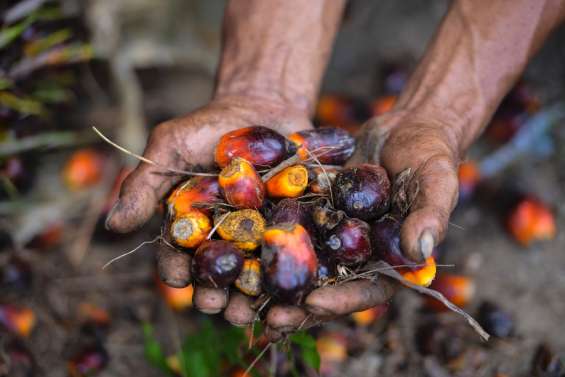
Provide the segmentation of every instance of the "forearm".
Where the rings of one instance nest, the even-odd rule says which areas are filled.
[[[478,136],[505,95],[523,71],[527,63],[556,25],[561,22],[565,14],[564,0],[492,0],[488,1],[466,0],[454,0],[431,44],[398,102],[397,109],[425,120],[435,119],[439,128],[448,136],[459,154],[463,153]]]
[[[231,0],[227,6],[224,18],[222,54],[217,76],[215,97],[221,97],[239,95],[254,96],[279,101],[294,107],[299,110],[312,114],[323,73],[330,55],[332,45],[340,22],[345,0]]]

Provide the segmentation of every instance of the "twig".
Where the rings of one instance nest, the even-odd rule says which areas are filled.
[[[103,265],[102,270],[106,269],[107,267],[116,261],[122,258],[132,254],[137,251],[142,247],[147,244],[151,244],[158,241],[162,237],[160,236],[161,235],[157,236],[153,239],[149,241],[145,241],[132,250],[113,258],[105,264]]]
[[[197,172],[181,170],[168,167],[161,165],[156,162],[130,151],[112,141],[107,137],[100,132],[95,126],[91,128],[106,142],[121,151],[139,160],[159,168],[176,174],[185,175],[215,177],[219,174]]]
[[[332,190],[332,183],[329,177],[327,172],[324,167],[321,163],[318,158],[307,149],[305,149],[311,159],[313,159],[320,168],[321,168],[327,183],[330,200],[332,207],[334,206],[334,202]]]
[[[390,268],[391,266],[385,262],[381,261],[376,264],[384,269],[379,272],[382,274],[398,281],[403,285],[418,292],[432,297],[443,303],[447,308],[464,317],[468,323],[480,336],[483,340],[488,341],[490,336],[481,326],[476,320],[460,308],[451,302],[439,292],[434,290],[414,284],[407,280],[395,270]]]
[[[269,342],[259,354],[248,367],[243,374],[243,377],[247,377],[255,365],[269,349],[274,343]]]

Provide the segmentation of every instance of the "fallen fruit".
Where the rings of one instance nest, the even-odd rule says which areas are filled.
[[[397,101],[397,95],[388,95],[380,97],[373,101],[371,105],[372,111],[373,116],[379,116],[384,114],[392,110]]]
[[[219,183],[226,201],[237,208],[242,209],[248,208],[253,209],[257,209],[262,207],[264,199],[264,193],[265,189],[261,179],[251,164],[243,158],[234,158],[221,172],[219,176]]]
[[[86,347],[81,350],[68,361],[67,366],[69,373],[71,377],[82,377],[93,376],[103,370],[107,365],[109,361],[109,356],[106,350],[100,345]]]
[[[525,198],[516,205],[511,211],[507,223],[509,231],[516,241],[524,246],[528,246],[535,241],[541,241],[553,239],[556,234],[556,227],[554,215],[550,209],[543,203],[537,199],[529,198]]]
[[[208,287],[221,288],[229,286],[237,279],[241,272],[243,265],[244,257],[242,252],[229,242],[221,240],[210,240],[202,243],[195,253],[192,266],[193,276],[200,285]]]
[[[333,183],[339,170],[335,168],[327,167],[322,168],[320,167],[316,167],[309,170],[309,181],[311,182],[309,188],[311,192],[319,194],[329,194]]]
[[[312,286],[316,277],[317,269],[317,258],[310,237],[304,227],[298,224],[283,223],[267,228],[263,237],[261,260],[264,273],[264,286],[267,292],[283,301],[290,303],[299,303]]]
[[[104,166],[104,159],[100,153],[92,149],[82,149],[73,153],[66,163],[62,173],[63,180],[67,187],[73,191],[77,191],[89,188],[99,183],[102,177]]]
[[[341,221],[332,231],[330,236],[326,239],[325,244],[332,253],[338,263],[346,265],[358,265],[368,261],[372,252],[370,238],[370,228],[368,224],[361,220],[353,218],[346,218]]]
[[[307,160],[315,156],[318,161],[323,164],[331,164],[340,165],[345,163],[352,155],[355,149],[355,140],[345,129],[324,127],[315,129],[300,131],[292,134],[288,137],[297,147],[297,155],[303,160]]]
[[[250,209],[244,209],[225,214],[221,216],[216,216],[216,222],[220,221],[217,231],[221,238],[227,241],[231,241],[237,248],[247,251],[253,251],[260,245],[263,233],[265,229],[265,221],[263,217],[258,211]]]
[[[470,198],[475,190],[480,180],[480,173],[479,169],[477,165],[474,161],[468,161],[460,164],[458,169],[459,191],[459,196],[461,200],[465,200]]]
[[[211,230],[211,223],[209,218],[204,214],[198,210],[193,209],[175,218],[170,225],[170,234],[171,238],[175,244],[184,248],[196,248],[205,240]]]
[[[447,299],[457,306],[462,307],[466,305],[470,302],[474,295],[476,287],[474,281],[469,277],[461,275],[449,274],[442,274],[437,276],[431,285],[430,288],[442,293]],[[441,312],[447,310],[445,305],[431,297],[426,297],[426,306],[431,309]]]
[[[398,271],[404,278],[414,284],[426,287],[430,285],[434,279],[437,271],[437,269],[434,257],[428,257],[425,261],[423,266],[419,267],[407,268],[399,268]]]
[[[261,264],[259,260],[254,258],[244,259],[242,270],[239,276],[235,282],[235,286],[242,292],[247,295],[252,296],[257,296],[261,293],[262,275]]]
[[[514,331],[514,321],[510,313],[507,312],[494,303],[486,301],[480,305],[477,319],[481,326],[491,335],[498,338],[505,338],[511,336]]]
[[[308,171],[303,165],[295,165],[286,168],[271,178],[266,183],[266,190],[269,197],[274,198],[295,198],[301,196],[304,192],[308,184]]]
[[[220,139],[215,150],[215,162],[221,168],[227,167],[234,158],[242,158],[248,161],[255,166],[264,168],[274,166],[286,158],[287,155],[293,151],[292,145],[282,135],[271,129],[260,126],[255,126],[238,129],[224,134]]]
[[[16,306],[8,304],[0,305],[0,324],[10,331],[23,337],[28,337],[35,326],[36,322],[36,317],[34,312],[29,308]]]
[[[378,218],[384,214],[388,209],[390,200],[390,182],[384,169],[377,165],[364,164],[354,167],[344,169],[337,174],[332,190],[336,208],[344,211],[348,216],[358,218],[366,221]]]
[[[205,205],[206,204],[214,204],[221,201],[221,195],[217,177],[202,177],[198,176],[189,179],[177,187],[169,196],[167,200],[168,211],[173,216],[181,215],[194,209],[195,204]],[[199,205],[198,209],[206,213],[206,209]]]

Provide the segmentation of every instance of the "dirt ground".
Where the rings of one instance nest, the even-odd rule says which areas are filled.
[[[421,310],[421,296],[404,290],[393,299],[393,314],[365,332],[370,347],[351,355],[335,375],[351,377],[372,376],[392,377],[427,376],[431,377],[458,376],[495,377],[497,371],[511,377],[527,377],[536,348],[544,341],[565,358],[565,241],[565,127],[554,129],[554,147],[550,156],[526,158],[517,162],[497,180],[513,183],[540,197],[555,210],[558,232],[554,240],[525,249],[510,239],[502,225],[499,212],[474,200],[457,208],[442,251],[442,263],[454,266],[441,269],[465,273],[474,278],[477,288],[473,301],[466,309],[474,315],[480,302],[487,300],[494,301],[513,315],[516,327],[515,336],[506,340],[493,340],[486,345],[471,337],[481,364],[473,373],[448,374],[436,358],[423,356],[416,349],[416,329],[423,321],[430,320],[430,314]],[[101,268],[108,260],[159,235],[159,218],[155,219],[135,234],[126,236],[111,235],[98,224],[95,239],[78,265],[69,262],[68,246],[84,224],[81,220],[83,215],[78,207],[68,210],[77,212],[65,229],[66,243],[52,250],[42,252],[22,250],[22,257],[32,263],[34,277],[32,291],[16,300],[30,306],[38,314],[38,326],[27,343],[35,356],[41,369],[39,376],[54,377],[67,376],[66,361],[83,339],[77,308],[84,302],[94,303],[108,310],[113,324],[105,332],[105,346],[110,356],[109,366],[98,375],[104,377],[151,377],[161,375],[145,361],[141,323],[147,320],[154,325],[168,352],[174,352],[186,330],[195,327],[202,316],[192,311],[180,314],[174,313],[165,306],[155,287],[154,245],[146,246],[136,253],[117,262],[105,270]],[[447,6],[445,1],[381,1],[359,0],[353,2],[347,19],[336,43],[335,51],[324,82],[324,92],[336,92],[368,98],[374,95],[379,62],[403,59],[411,63],[421,54]],[[181,115],[205,103],[212,91],[214,58],[217,54],[217,44],[222,2],[217,1],[210,5],[186,6],[173,1],[186,17],[199,17],[193,27],[179,21],[168,28],[166,33],[157,25],[140,40],[149,40],[158,35],[174,35],[182,30],[192,36],[181,42],[176,38],[170,44],[173,49],[184,43],[196,49],[186,65],[141,66],[136,71],[143,96],[142,107],[146,122],[152,125],[167,118]],[[562,86],[565,81],[565,62],[562,43],[565,30],[560,30],[549,42],[529,68],[526,77],[547,102],[563,97]],[[112,93],[106,101],[89,101],[77,107],[70,116],[73,122],[100,124],[109,128],[121,119],[116,97]],[[44,186],[57,191],[52,172],[60,168],[66,153],[51,153],[41,163]],[[151,17],[134,14],[123,27],[131,31]],[[462,319],[450,313],[440,315],[442,321],[462,323]],[[103,77],[108,74],[104,63],[94,65],[94,73]],[[390,343],[395,343],[402,354],[390,351]],[[326,329],[341,328],[339,324],[328,324]],[[193,58],[202,51],[199,59]]]

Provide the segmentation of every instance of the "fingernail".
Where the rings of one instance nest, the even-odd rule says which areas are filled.
[[[119,206],[120,202],[118,199],[116,202],[108,213],[108,214],[105,221],[105,229],[111,231],[112,229],[110,225],[111,220],[114,214],[117,210],[118,206]]]
[[[434,238],[430,230],[425,230],[422,234],[419,241],[420,251],[424,258],[425,259],[429,258],[432,254],[434,246]]]

